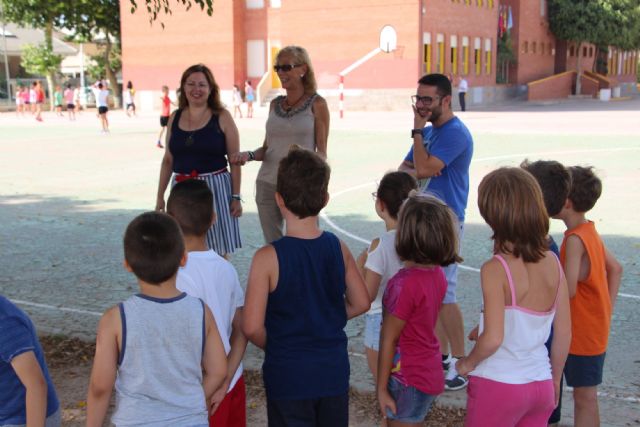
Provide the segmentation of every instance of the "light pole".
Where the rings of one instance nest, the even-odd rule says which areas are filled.
[[[0,0],[0,18],[2,22],[2,29],[3,49],[4,61],[6,81],[7,95],[8,99],[6,104],[11,105],[11,95],[10,84],[9,79],[10,79],[8,59],[7,51],[6,34],[5,24],[4,17],[3,4],[2,0]]]

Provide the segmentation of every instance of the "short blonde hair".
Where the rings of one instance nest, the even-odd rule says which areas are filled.
[[[307,71],[302,78],[305,93],[314,94],[317,90],[317,85],[314,72],[308,52],[302,47],[290,45],[283,48],[279,51],[276,57],[276,62],[280,62],[281,56],[286,55],[291,56],[296,64],[303,64],[307,66]]]

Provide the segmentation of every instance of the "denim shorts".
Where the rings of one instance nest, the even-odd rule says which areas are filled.
[[[589,387],[596,386],[602,383],[603,369],[606,353],[593,356],[582,356],[569,354],[565,364],[564,373],[567,384],[572,387]]]
[[[366,314],[365,319],[364,346],[375,351],[379,351],[379,347],[380,335],[382,319],[382,313]]]
[[[387,408],[387,419],[395,420],[406,423],[419,423],[424,420],[436,396],[431,395],[424,393],[417,389],[411,386],[406,386],[392,376],[389,379],[388,390],[396,403],[396,415],[392,414]]]

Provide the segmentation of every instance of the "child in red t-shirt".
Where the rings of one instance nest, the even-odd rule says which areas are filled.
[[[162,88],[162,97],[160,98],[162,102],[162,107],[160,119],[161,130],[160,131],[157,142],[157,148],[164,148],[161,142],[164,133],[168,124],[169,118],[171,113],[170,108],[171,104],[176,104],[169,98],[169,88],[165,84]]]
[[[405,267],[389,280],[382,300],[384,311],[379,353],[377,394],[382,415],[392,421],[391,425],[420,424],[426,416],[434,399],[444,390],[444,377],[442,373],[440,349],[435,329],[439,311],[447,289],[447,281],[442,267],[462,260],[457,253],[457,220],[452,211],[441,201],[433,196],[412,194],[400,210],[395,244],[397,253]]]

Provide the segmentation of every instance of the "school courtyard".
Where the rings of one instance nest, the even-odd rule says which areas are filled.
[[[135,279],[122,268],[122,236],[127,223],[140,213],[154,207],[162,151],[154,146],[159,128],[157,112],[129,118],[121,110],[110,112],[111,133],[101,135],[95,111],[82,112],[74,122],[47,112],[42,123],[10,113],[0,113],[0,292],[20,305],[30,315],[41,333],[61,334],[93,340],[100,313],[138,291]],[[640,346],[638,328],[640,321],[640,201],[637,186],[640,181],[640,99],[613,102],[581,99],[537,104],[518,102],[458,114],[474,134],[475,150],[471,168],[471,187],[463,244],[463,264],[457,290],[467,332],[476,325],[481,306],[479,268],[491,255],[490,229],[483,222],[476,205],[477,186],[484,175],[495,167],[517,165],[524,159],[554,159],[566,164],[594,165],[603,182],[603,195],[588,216],[594,221],[605,242],[625,268],[613,319],[603,385],[600,389],[601,418],[604,426],[640,425]],[[331,199],[322,216],[321,225],[340,236],[357,256],[384,228],[375,213],[371,193],[384,172],[397,168],[412,144],[408,134],[413,124],[408,93],[406,111],[346,112],[344,120],[332,111],[328,148],[332,170]],[[231,257],[244,287],[252,254],[263,244],[253,193],[259,164],[250,163],[243,168],[244,213],[240,221],[244,248]],[[352,385],[364,391],[373,389],[362,347],[363,318],[356,318],[347,325],[352,363]],[[242,150],[258,148],[263,142],[266,110],[258,109],[253,119],[237,119]],[[438,403],[464,406],[466,391],[444,393]],[[572,425],[573,400],[565,389],[562,425]],[[249,347],[246,366],[255,369],[260,367],[260,351]],[[550,231],[558,241],[562,240],[563,224],[553,219]]]

